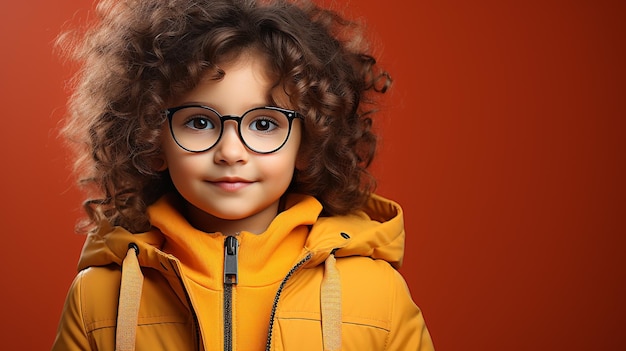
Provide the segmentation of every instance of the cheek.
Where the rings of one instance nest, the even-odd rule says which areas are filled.
[[[258,162],[257,166],[265,176],[266,179],[272,179],[288,185],[291,181],[296,164],[297,148],[289,148],[287,149],[282,149],[280,154],[270,155],[273,157],[265,157]]]
[[[174,178],[181,174],[188,174],[193,173],[194,168],[192,163],[186,162],[185,163],[184,158],[178,158],[174,157],[172,158],[168,158],[168,162],[170,175]]]
[[[200,174],[206,169],[206,165],[210,162],[205,154],[191,154],[173,153],[166,156],[168,162],[169,168],[171,174],[189,175],[193,175]]]
[[[162,144],[162,154],[172,179],[175,180],[181,175],[197,173],[201,163],[196,159],[203,155],[198,154],[196,155],[190,154],[181,149],[169,135],[169,130],[167,130],[167,134],[163,134],[165,139]]]

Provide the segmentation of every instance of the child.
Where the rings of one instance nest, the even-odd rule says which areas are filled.
[[[102,0],[98,6],[98,21],[73,53],[83,64],[70,105],[70,116],[63,133],[78,145],[76,166],[82,183],[94,191],[85,204],[88,236],[79,263],[79,273],[69,291],[53,350],[432,350],[431,340],[421,315],[397,269],[401,264],[404,241],[402,210],[397,204],[373,194],[373,182],[366,170],[373,157],[376,139],[371,130],[372,94],[386,90],[390,78],[376,66],[354,24],[311,3],[264,0]]]

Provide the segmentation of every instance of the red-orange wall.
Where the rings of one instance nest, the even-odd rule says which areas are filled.
[[[393,75],[396,81],[377,124],[383,139],[375,171],[379,178],[379,192],[400,202],[406,211],[407,245],[404,272],[416,302],[422,307],[438,350],[626,350],[626,228],[626,68],[626,2],[616,0],[582,1],[571,0],[519,1],[394,1],[354,0],[350,3],[327,0],[368,21],[384,65]],[[80,198],[68,175],[64,151],[53,130],[63,113],[66,95],[63,84],[70,72],[52,52],[52,41],[67,19],[84,18],[90,2],[82,0],[1,1],[0,6],[0,112],[0,151],[2,166],[0,217],[2,233],[0,348],[8,350],[46,350],[51,344],[67,288],[73,276],[83,238],[72,233]]]

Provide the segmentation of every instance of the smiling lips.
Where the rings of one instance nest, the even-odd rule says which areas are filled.
[[[253,183],[252,181],[247,180],[239,178],[221,178],[216,180],[208,182],[214,185],[225,191],[230,192],[234,192],[244,188]]]

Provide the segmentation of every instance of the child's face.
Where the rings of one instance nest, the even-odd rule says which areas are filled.
[[[237,121],[225,120],[222,137],[216,145],[207,151],[194,153],[183,150],[172,137],[168,123],[163,126],[162,141],[163,156],[176,189],[188,203],[187,216],[192,225],[204,231],[229,233],[243,230],[259,233],[265,230],[278,211],[279,201],[291,182],[301,137],[301,122],[296,119],[293,123],[291,133],[284,146],[274,153],[262,154],[253,152],[242,143],[237,131]],[[204,79],[191,91],[179,99],[174,106],[194,104],[212,107],[222,115],[233,115],[240,116],[251,108],[271,105],[269,98],[273,82],[268,75],[264,58],[257,53],[249,52],[242,55],[237,59],[220,66],[226,74],[219,80]],[[286,97],[273,94],[274,99],[284,108],[291,108],[285,105]]]

